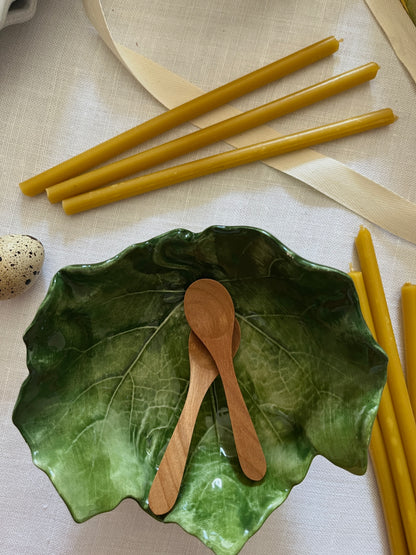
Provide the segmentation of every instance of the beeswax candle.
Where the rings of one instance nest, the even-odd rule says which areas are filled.
[[[73,214],[94,208],[171,185],[224,170],[308,147],[393,123],[396,118],[390,109],[384,109],[305,131],[300,132],[212,156],[128,180],[68,198],[62,201],[63,208],[67,214]]]
[[[416,507],[411,480],[401,438],[394,411],[388,384],[386,384],[380,402],[378,414],[374,423],[369,449],[380,494],[391,550],[396,555],[404,555],[408,554],[406,535],[410,538],[409,544],[414,544],[416,541],[414,521],[416,517]],[[349,272],[354,283],[359,299],[362,314],[373,336],[377,340],[373,319],[363,278],[362,272]],[[405,532],[403,522],[405,522],[406,528]]]
[[[408,555],[407,541],[396,491],[388,456],[385,445],[380,425],[379,418],[376,418],[373,427],[371,440],[369,449],[375,475],[380,495],[383,510],[387,533],[392,554],[397,555]],[[408,534],[412,538],[414,534],[414,521],[411,517],[407,526]],[[402,502],[413,495],[413,491],[410,483],[404,491],[405,497]],[[412,500],[410,502],[410,515],[414,504]],[[405,517],[408,510],[405,506]],[[415,544],[414,539],[409,542]]]
[[[302,108],[363,83],[375,77],[379,68],[377,64],[373,62],[359,67],[297,92],[216,124],[121,160],[75,177],[46,189],[49,201],[55,203],[62,200],[124,178],[128,176],[179,156],[261,125],[267,122]]]
[[[20,187],[23,193],[29,196],[33,196],[43,191],[48,187],[78,175],[147,140],[194,118],[210,111],[271,82],[305,67],[334,53],[339,47],[339,41],[331,36],[298,51],[233,81],[163,113],[156,117],[90,149],[48,170],[21,183]]]
[[[402,303],[403,325],[404,332],[405,354],[406,367],[407,385],[410,400],[413,410],[414,415],[416,416],[416,284],[407,283],[402,286]]]
[[[414,491],[416,491],[416,425],[407,389],[395,339],[378,264],[371,235],[367,228],[362,227],[356,238],[356,246],[376,332],[378,342],[389,358],[387,380],[407,460]]]

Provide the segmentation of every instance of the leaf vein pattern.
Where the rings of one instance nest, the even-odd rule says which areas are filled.
[[[112,405],[117,394],[127,378],[127,377],[131,377],[132,370],[154,338],[167,323],[175,312],[181,308],[184,302],[177,304],[173,309],[160,324],[145,342],[135,358],[129,365],[126,369],[122,376],[118,385],[116,386],[108,404],[103,420],[100,436],[101,441],[104,431],[105,427]],[[130,406],[130,411],[134,410]]]
[[[181,306],[181,302],[173,309],[165,319],[161,322],[159,326],[145,326],[146,328],[155,330],[153,334],[148,338],[133,361],[129,365],[121,375],[107,377],[90,384],[71,401],[70,405],[57,422],[49,429],[49,433],[53,432],[56,427],[66,418],[72,406],[76,404],[84,395],[94,388],[99,386],[108,381],[118,380],[119,381],[112,394],[106,409],[104,416],[87,425],[84,429],[80,431],[71,443],[71,449],[75,445],[87,430],[93,428],[98,422],[102,424],[99,438],[101,442],[105,426],[113,401],[116,397],[118,392],[125,381],[129,377],[133,384],[130,406],[130,421],[132,417],[134,402],[134,391],[135,387],[133,378],[131,372],[134,366],[141,357],[148,346],[157,334],[169,320],[173,314]],[[85,350],[83,354],[98,346],[102,341],[107,341],[110,337],[106,337]],[[144,327],[137,327],[114,335],[114,337],[133,332]],[[79,357],[73,361],[74,365],[82,355],[81,353]]]
[[[257,326],[248,318],[238,313],[238,318],[245,322],[258,333],[265,337],[274,344],[290,358],[296,365],[300,369],[304,372],[305,370],[303,366],[295,355],[266,333]],[[246,399],[250,398],[252,404],[258,407],[258,410],[264,420],[269,426],[279,441],[283,441],[278,431],[260,405],[257,404],[254,399],[252,390],[240,382],[240,387],[243,392]],[[319,389],[316,385],[311,375],[305,372],[311,385],[319,397],[321,397],[325,394],[336,399],[341,399],[335,393],[328,390]],[[310,357],[310,353],[305,353],[309,357]]]
[[[104,378],[92,383],[80,393],[68,404],[68,408],[64,411],[60,418],[48,428],[48,435],[54,432],[63,420],[65,420],[73,405],[74,405],[85,395],[94,388],[99,386],[103,384],[108,381],[119,380],[123,376],[117,375],[116,376],[112,376]],[[80,432],[77,437],[81,435],[82,432]],[[88,424],[87,428],[91,426]]]
[[[175,289],[169,290],[171,289],[148,289],[148,290],[129,292],[131,293],[124,293],[124,294],[112,297],[101,304],[103,305],[125,298],[148,294],[161,294],[178,293],[176,294],[183,293],[183,295],[185,291]]]
[[[95,421],[91,423],[81,430],[77,435],[71,442],[71,443],[65,451],[65,455],[66,454],[74,448],[83,435],[91,429],[95,427],[100,421],[101,420],[95,420]]]
[[[158,329],[158,326],[148,325],[143,326],[139,326],[122,331],[114,334],[108,335],[100,339],[95,343],[91,345],[86,349],[79,349],[75,347],[71,347],[71,350],[75,351],[79,353],[78,358],[73,361],[73,364],[82,356],[93,350],[102,344],[108,341],[124,335],[127,335],[134,332],[139,330],[152,329]]]
[[[244,322],[258,333],[269,340],[269,341],[275,345],[289,357],[299,368],[303,368],[302,366],[295,356],[285,347],[275,339],[269,335],[253,323],[250,319],[245,316],[238,314],[238,318],[244,321]]]

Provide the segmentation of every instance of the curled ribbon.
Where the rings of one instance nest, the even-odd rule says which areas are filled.
[[[347,208],[395,235],[416,244],[416,205],[333,159],[310,149],[304,150],[269,159],[263,163],[273,168],[286,173],[307,184]],[[83,0],[87,15],[101,37],[112,52],[143,87],[168,109],[175,107],[200,95],[204,91],[160,65],[132,50],[114,41],[109,30],[100,0]],[[226,140],[231,146],[240,147],[281,136],[277,131],[265,125]],[[194,125],[202,128],[241,113],[228,104],[193,120]]]

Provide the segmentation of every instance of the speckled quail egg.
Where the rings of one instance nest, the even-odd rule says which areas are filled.
[[[0,300],[10,299],[22,293],[31,287],[39,275],[44,259],[44,249],[42,243],[33,237],[26,235],[11,234],[0,237]]]

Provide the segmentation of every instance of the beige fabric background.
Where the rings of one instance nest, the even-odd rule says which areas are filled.
[[[111,513],[100,515],[81,525],[76,524],[46,476],[32,464],[29,450],[10,419],[21,383],[27,375],[22,334],[32,319],[56,270],[67,264],[97,262],[115,254],[131,244],[181,226],[197,232],[213,224],[248,225],[265,228],[305,258],[348,271],[350,262],[356,263],[353,242],[361,224],[369,226],[375,242],[391,312],[400,343],[400,287],[404,281],[416,281],[416,246],[384,231],[297,180],[259,163],[170,188],[70,218],[43,197],[27,198],[21,194],[17,183],[164,110],[132,77],[106,47],[87,18],[81,1],[42,0],[32,21],[0,31],[0,233],[30,233],[45,244],[46,258],[42,277],[29,293],[0,304],[0,553],[10,555],[94,554],[191,555],[209,554],[209,549],[174,525],[160,525],[140,509],[134,501],[127,500]],[[283,134],[390,105],[400,118],[392,127],[322,146],[318,149],[415,204],[416,87],[363,0],[299,0],[289,3],[282,0],[170,0],[104,0],[103,5],[115,40],[167,67],[206,91],[330,34],[345,40],[336,55],[234,103],[240,109],[247,109],[369,61],[377,61],[382,68],[374,82],[272,123]],[[365,477],[355,477],[317,457],[305,479],[242,550],[242,555],[388,554],[388,547],[379,500],[371,465]],[[193,129],[191,124],[167,134],[166,139]],[[208,153],[230,148],[223,144],[207,148]]]

